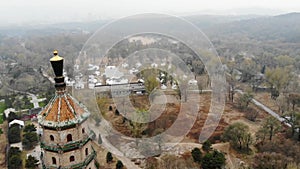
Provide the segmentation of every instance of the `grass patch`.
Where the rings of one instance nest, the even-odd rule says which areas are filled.
[[[5,102],[0,102],[0,124],[4,123],[3,122],[4,110],[6,109],[6,105]]]
[[[6,108],[6,106],[5,102],[0,102],[0,114],[4,114],[3,113]]]
[[[45,107],[46,105],[45,101],[40,102],[38,103],[40,107]]]

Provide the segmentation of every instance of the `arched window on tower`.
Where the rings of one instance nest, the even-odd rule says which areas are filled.
[[[54,157],[52,157],[52,164],[55,165],[56,165],[56,158]]]
[[[85,154],[87,157],[88,153],[88,148],[86,148],[85,150]]]
[[[54,136],[52,135],[50,135],[50,140],[53,141],[54,141]]]
[[[70,162],[71,162],[75,161],[75,157],[74,156],[70,156]]]
[[[85,131],[85,128],[82,128],[82,132],[84,135]]]
[[[69,134],[67,136],[67,142],[73,141],[72,140],[72,136],[73,135]]]

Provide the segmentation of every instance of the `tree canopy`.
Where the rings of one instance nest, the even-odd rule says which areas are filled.
[[[116,164],[116,169],[122,169],[123,168],[123,164],[122,161],[118,160]]]
[[[9,150],[8,155],[8,169],[21,169],[22,165],[21,153],[20,149],[15,147],[11,147]]]
[[[25,165],[26,169],[36,169],[38,165],[39,160],[38,160],[34,157],[30,155],[29,155],[27,159],[26,158],[26,162]]]
[[[20,126],[17,124],[13,124],[8,130],[8,140],[10,144],[15,143],[17,143],[21,141],[21,134],[20,136],[21,131]]]
[[[221,169],[225,164],[226,159],[223,153],[220,152],[216,150],[212,151],[214,152],[208,153],[203,157],[202,164],[202,168],[205,169]]]
[[[110,152],[108,152],[106,156],[106,162],[108,163],[112,162],[113,158],[112,153]]]
[[[223,134],[223,138],[225,141],[229,141],[231,145],[239,150],[244,150],[248,151],[249,150],[253,140],[252,139],[251,134],[249,131],[249,127],[243,123],[239,122],[237,122],[230,125],[226,128]]]
[[[191,152],[192,156],[194,160],[194,162],[201,163],[202,157],[202,153],[200,149],[198,148],[194,148]]]
[[[257,134],[257,138],[261,140],[262,142],[263,143],[266,138],[267,136],[270,142],[271,141],[272,141],[273,136],[277,133],[278,133],[281,128],[281,125],[279,121],[275,118],[271,116],[269,117],[268,117],[264,120],[262,125],[259,130]]]

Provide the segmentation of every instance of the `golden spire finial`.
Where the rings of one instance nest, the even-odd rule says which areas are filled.
[[[53,53],[54,56],[58,55],[58,51],[56,50],[54,50]]]
[[[53,53],[54,56],[49,60],[52,61],[59,61],[64,59],[58,55],[58,51],[56,50],[54,50]]]

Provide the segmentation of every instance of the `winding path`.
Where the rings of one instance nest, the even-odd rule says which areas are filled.
[[[33,99],[29,101],[32,103],[33,103],[34,107],[35,108],[39,108],[39,104],[38,103],[47,99],[45,98],[38,99],[37,96],[31,93],[17,90],[13,89],[12,89],[8,87],[8,90],[15,92],[16,92],[20,93],[25,94],[32,98]]]

